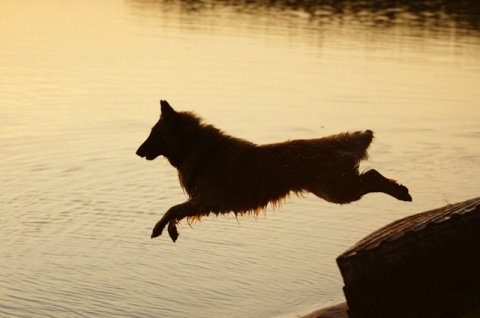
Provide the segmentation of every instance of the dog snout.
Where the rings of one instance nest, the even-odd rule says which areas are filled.
[[[138,149],[135,154],[142,158],[147,157],[149,156],[150,152],[146,144],[144,142]]]
[[[141,148],[141,147],[136,151],[136,155],[137,155],[142,158],[146,156],[143,152]]]

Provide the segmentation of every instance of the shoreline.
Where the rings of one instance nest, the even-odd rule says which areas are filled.
[[[348,318],[348,314],[347,313],[348,307],[346,302],[343,302],[338,304],[326,307],[315,311],[301,317],[302,318]]]

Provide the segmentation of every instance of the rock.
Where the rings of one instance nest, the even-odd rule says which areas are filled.
[[[337,262],[345,283],[344,292],[348,305],[348,318],[405,317],[411,318],[418,317],[480,317],[480,197],[474,199],[413,215],[394,222],[370,234],[337,258]]]
[[[301,318],[348,318],[347,311],[348,308],[346,303],[345,302],[339,304],[321,309],[303,317]]]

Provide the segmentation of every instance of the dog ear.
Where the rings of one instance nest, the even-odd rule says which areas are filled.
[[[177,114],[176,112],[165,99],[160,101],[161,116],[167,120],[167,121],[174,118]]]

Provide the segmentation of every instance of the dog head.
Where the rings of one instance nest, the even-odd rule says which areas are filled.
[[[176,112],[167,101],[161,99],[160,103],[161,115],[159,120],[152,128],[150,134],[143,144],[138,149],[136,153],[139,156],[148,160],[153,160],[159,156],[164,156],[174,165],[185,157],[195,141],[198,129],[201,125],[201,120],[192,113],[186,112]]]
[[[161,107],[161,115],[159,120],[153,127],[148,137],[138,149],[136,153],[139,156],[148,160],[153,160],[159,156],[163,155],[164,156],[168,155],[171,146],[173,135],[173,126],[178,114],[169,104],[167,101],[162,100],[160,101]]]

